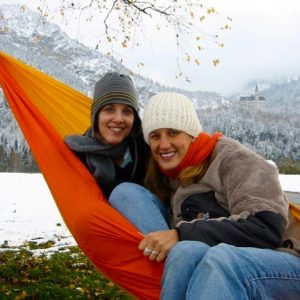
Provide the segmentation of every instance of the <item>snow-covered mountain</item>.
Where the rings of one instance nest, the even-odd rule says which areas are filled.
[[[278,112],[289,113],[296,113],[300,114],[300,78],[295,78],[293,79],[288,79],[271,85],[263,91],[265,98],[271,100],[267,102],[267,108],[272,111]]]
[[[89,48],[68,37],[57,25],[48,22],[39,15],[30,10],[24,6],[14,5],[2,5],[0,8],[0,50],[25,62],[67,84],[91,97],[95,83],[105,72],[114,70],[128,74],[133,73],[111,57],[102,54],[98,51]],[[215,93],[202,91],[190,92],[170,87],[164,86],[147,78],[132,74],[133,78],[139,94],[141,112],[147,100],[154,93],[162,91],[176,91],[185,94],[192,99],[198,108],[205,107],[217,107],[224,103],[228,103],[222,95]],[[18,151],[23,147],[22,136],[18,131],[9,113],[2,95],[0,92],[0,104],[1,110],[0,129],[1,127],[0,140],[8,147],[14,147],[18,144]]]
[[[300,114],[300,77],[288,78],[283,77],[275,80],[270,80],[266,79],[262,80],[254,80],[250,81],[244,86],[243,90],[232,96],[228,98],[233,101],[238,101],[241,96],[249,96],[253,94],[256,86],[258,87],[261,94],[263,96],[266,98],[266,103],[265,101],[267,111],[272,112],[288,114],[293,114],[297,113]],[[299,72],[300,75],[300,69]]]
[[[132,75],[139,94],[141,111],[151,95],[157,92],[166,91],[173,91],[185,94],[194,101],[203,127],[208,132],[220,131],[225,135],[236,139],[254,149],[266,158],[275,160],[283,157],[300,160],[300,79],[285,81],[271,82],[267,80],[263,82],[252,82],[243,91],[239,91],[231,100],[253,93],[256,83],[266,100],[267,111],[261,112],[254,112],[236,105],[234,101],[228,101],[221,94],[203,91],[192,92],[162,85],[147,78],[134,74],[113,58],[85,46],[70,38],[56,25],[49,23],[40,16],[23,6],[13,5],[1,5],[0,10],[0,50],[29,64],[91,97],[95,82],[107,71],[115,70]],[[2,167],[1,152],[11,149],[20,153],[28,151],[22,135],[14,121],[0,88],[0,172]],[[4,166],[2,170],[6,170]]]

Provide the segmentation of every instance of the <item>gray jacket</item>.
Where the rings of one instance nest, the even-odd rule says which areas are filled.
[[[281,246],[287,231],[289,202],[281,188],[277,169],[260,156],[237,141],[226,137],[220,137],[212,154],[212,161],[204,176],[198,182],[187,187],[178,186],[171,200],[171,208],[172,212],[171,225],[178,228],[181,240],[200,240],[212,246],[223,242],[239,246],[250,246],[264,248],[277,248]]]

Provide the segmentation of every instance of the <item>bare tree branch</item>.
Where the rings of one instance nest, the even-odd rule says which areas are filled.
[[[60,0],[59,11],[62,16],[68,18],[65,13],[68,9],[77,10],[79,13],[79,20],[85,16],[85,21],[90,21],[97,15],[101,17],[99,19],[100,35],[105,34],[108,43],[103,43],[100,45],[104,48],[110,44],[112,49],[116,43],[127,49],[128,45],[139,46],[144,43],[148,36],[147,34],[142,34],[143,30],[149,25],[154,29],[160,32],[167,30],[170,34],[170,41],[174,41],[177,51],[178,78],[184,73],[180,70],[180,62],[183,61],[200,65],[202,53],[204,49],[212,53],[211,44],[223,48],[224,44],[220,39],[220,31],[230,30],[232,19],[227,17],[221,16],[213,7],[209,7],[202,4],[202,0],[166,0],[161,2],[153,0]],[[217,23],[222,22],[221,26],[217,25],[213,33],[205,30],[205,21],[210,18]],[[43,16],[48,16],[47,5],[47,0],[38,0],[46,9],[46,14],[41,7],[38,8]],[[211,60],[215,67],[219,63],[219,59],[215,57]],[[106,53],[112,54],[113,49]],[[100,44],[100,37],[96,49]],[[151,34],[149,38],[151,45]],[[179,57],[184,59],[179,61]]]
[[[108,30],[109,26],[107,25],[107,21],[116,4],[118,1],[119,0],[114,0],[112,5],[104,20],[105,30],[106,35],[108,35]]]
[[[89,2],[91,3],[87,5],[83,7],[82,6],[82,10],[92,7],[92,6],[94,2],[94,0],[92,0]]]
[[[135,2],[131,0],[121,0],[121,1],[130,6],[132,6],[139,11],[149,16],[151,16],[151,14],[147,12],[148,10],[153,11],[166,16],[170,15],[167,11],[170,7],[170,6],[163,10],[156,7],[153,3],[146,1],[135,1]],[[147,5],[148,6],[143,6],[145,5]],[[140,6],[141,4],[142,6]]]

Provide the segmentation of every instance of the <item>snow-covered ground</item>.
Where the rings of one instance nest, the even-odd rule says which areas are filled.
[[[0,173],[0,246],[4,244],[10,246],[18,246],[27,241],[36,240],[38,243],[49,240],[54,240],[56,243],[55,247],[63,247],[66,245],[77,245],[65,225],[60,215],[48,188],[41,174]],[[280,175],[280,181],[284,191],[300,193],[300,175]]]
[[[66,226],[58,210],[46,183],[42,175],[38,174],[10,173],[0,173],[0,246],[6,245],[10,247],[22,245],[25,241],[34,241],[38,243],[42,243],[52,239],[56,244],[48,251],[54,251],[58,248],[63,248],[70,245],[77,245]]]

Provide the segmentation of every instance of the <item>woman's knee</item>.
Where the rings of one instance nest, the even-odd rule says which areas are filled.
[[[122,196],[127,194],[128,193],[133,193],[139,190],[140,186],[137,184],[128,182],[124,182],[122,183],[121,183],[114,188],[111,194],[111,196],[117,195],[121,195]]]
[[[122,183],[115,188],[111,194],[109,198],[109,204],[118,211],[124,216],[143,233],[148,233],[150,232],[169,229],[169,228],[162,210],[160,202],[158,198],[148,190],[142,186],[132,183]]]
[[[209,246],[201,242],[195,241],[180,241],[171,249],[168,255],[166,262],[166,264],[178,265],[183,264],[183,265],[188,264],[192,264],[194,265],[201,261],[203,257],[209,248]]]
[[[128,207],[136,207],[137,210],[142,209],[142,210],[149,209],[151,213],[154,210],[158,209],[166,220],[168,216],[168,211],[167,207],[163,204],[157,196],[147,189],[140,185],[134,183],[124,182],[115,187],[110,196],[108,201],[110,205],[117,209]]]
[[[222,243],[209,249],[206,254],[202,261],[202,264],[203,268],[207,267],[207,269],[211,268],[215,271],[219,270],[218,272],[222,271],[224,273],[228,273],[230,268],[230,272],[234,271],[233,270],[237,265],[240,259],[237,253],[237,248],[233,246],[226,244]]]
[[[108,202],[112,205],[116,204],[119,202],[130,201],[137,198],[136,197],[137,195],[143,191],[140,189],[144,187],[138,185],[138,184],[128,182],[124,182],[116,186],[111,193],[110,198],[109,196]]]

